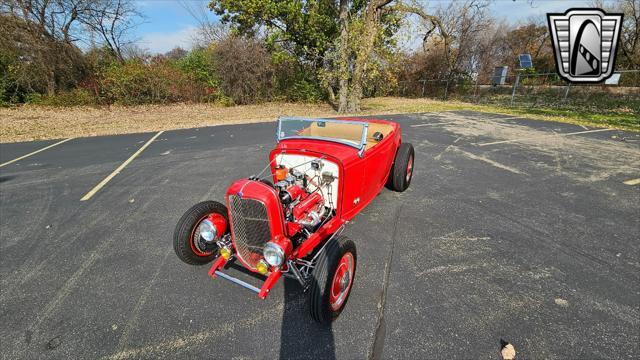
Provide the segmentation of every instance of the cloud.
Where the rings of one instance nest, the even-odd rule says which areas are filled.
[[[193,45],[194,38],[198,31],[197,27],[190,25],[173,32],[150,32],[143,34],[139,42],[140,47],[148,49],[152,53],[165,53],[176,47],[181,47],[185,49],[190,49]]]

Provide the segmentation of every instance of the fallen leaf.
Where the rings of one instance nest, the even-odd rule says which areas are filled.
[[[516,353],[515,349],[512,344],[508,343],[502,348],[501,353],[501,355],[503,360],[514,360],[516,355]]]
[[[568,307],[569,304],[567,300],[559,298],[556,298],[554,301],[556,305],[558,305],[564,307]]]

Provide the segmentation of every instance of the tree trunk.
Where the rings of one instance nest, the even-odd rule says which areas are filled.
[[[393,0],[371,0],[364,13],[364,32],[359,40],[357,49],[355,51],[355,62],[352,72],[350,65],[349,33],[348,18],[349,13],[348,0],[340,0],[340,27],[341,31],[339,39],[338,59],[339,85],[339,113],[350,112],[354,113],[360,111],[361,100],[363,96],[365,76],[369,59],[374,50],[376,40],[381,28],[381,17],[383,11],[399,11],[405,13],[414,13],[431,22],[434,28],[438,27],[445,42],[445,48],[448,47],[448,36],[439,18],[428,14],[421,8],[398,3],[389,10],[389,5]]]
[[[347,107],[347,111],[351,113],[360,112],[360,101],[362,97],[363,90],[362,89],[362,76],[356,76],[356,73],[354,73],[354,77],[350,91]]]
[[[55,94],[56,89],[55,74],[53,70],[49,70],[47,74],[47,95],[50,96],[56,95]]]
[[[335,95],[334,90],[331,84],[327,84],[326,87],[327,95],[328,93],[329,102],[333,109],[337,111],[338,109],[338,104],[336,103],[336,99]]]
[[[365,31],[362,42],[356,53],[355,67],[352,78],[351,90],[347,107],[349,112],[356,112],[360,111],[360,104],[363,94],[363,84],[368,61],[373,51],[377,34],[379,30],[380,15],[380,4],[373,2],[367,9],[365,16]]]
[[[339,45],[338,68],[339,90],[339,94],[338,113],[344,113],[348,111],[349,74],[349,67],[348,24],[348,0],[340,0],[340,11],[339,18],[340,30]]]

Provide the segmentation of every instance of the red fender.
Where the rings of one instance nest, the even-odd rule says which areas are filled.
[[[258,295],[260,299],[264,300],[267,296],[269,292],[271,289],[279,279],[281,277],[282,273],[280,270],[276,270],[270,274],[262,286]]]
[[[224,257],[221,256],[217,256],[219,257],[215,260],[208,273],[209,277],[216,278],[216,276],[215,272],[220,269],[225,265],[227,261]]]

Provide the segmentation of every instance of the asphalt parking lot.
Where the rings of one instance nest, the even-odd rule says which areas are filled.
[[[415,174],[409,191],[398,194],[385,189],[345,230],[357,244],[359,262],[352,295],[342,316],[329,328],[321,328],[308,318],[304,296],[295,282],[281,281],[264,302],[253,293],[220,279],[207,278],[208,267],[191,267],[180,262],[173,252],[171,238],[176,221],[188,207],[203,199],[221,199],[231,181],[261,171],[275,139],[275,123],[223,126],[153,133],[0,145],[0,349],[3,358],[312,358],[367,359],[498,358],[501,338],[514,344],[519,358],[636,358],[640,352],[640,134],[469,112],[383,116],[401,123],[404,140],[414,144],[416,152]],[[47,149],[13,162],[43,148]]]

